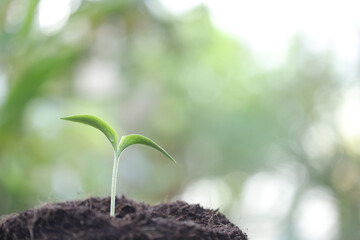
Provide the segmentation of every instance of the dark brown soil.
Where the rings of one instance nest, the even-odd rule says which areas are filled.
[[[110,240],[116,239],[121,240],[133,240],[138,239],[144,240],[187,239],[191,240],[200,239],[228,239],[247,240],[247,236],[237,227],[230,223],[224,215],[215,210],[204,209],[198,205],[190,205],[184,202],[179,201],[167,204],[160,204],[152,206],[144,203],[138,203],[123,197],[116,199],[116,218],[109,217],[110,198],[91,198],[81,201],[75,201],[53,204],[49,204],[37,209],[31,210],[15,215],[3,218],[0,222],[0,240],[16,240],[25,239],[38,240],[42,239],[53,240],[67,239]]]

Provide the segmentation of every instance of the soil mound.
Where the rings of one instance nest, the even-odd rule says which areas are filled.
[[[222,214],[215,210],[204,209],[198,205],[191,205],[181,201],[151,206],[144,203],[138,203],[123,196],[116,199],[116,217],[112,219],[109,215],[110,205],[110,198],[90,198],[80,201],[71,201],[62,203],[48,204],[40,208],[29,210],[16,215],[8,216],[0,221],[0,240],[17,240],[21,239],[38,240],[42,239],[53,240],[73,239],[80,240],[84,239],[89,240],[159,240],[171,239],[173,240],[187,239],[191,240],[200,239],[217,239],[221,240],[225,239],[248,240],[247,236],[239,228],[234,225]]]

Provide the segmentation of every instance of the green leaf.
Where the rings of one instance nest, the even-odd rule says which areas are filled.
[[[111,143],[117,155],[117,148],[118,136],[116,132],[108,123],[101,119],[95,116],[89,115],[73,115],[75,116],[63,117],[61,119],[70,121],[77,122],[84,124],[89,125],[98,129],[105,134],[105,135]]]
[[[137,134],[130,134],[132,135],[123,136],[120,141],[118,149],[119,154],[126,148],[131,145],[136,144],[141,144],[149,146],[156,149],[161,152],[166,156],[172,161],[175,163],[177,162],[160,146],[152,140],[144,136]]]

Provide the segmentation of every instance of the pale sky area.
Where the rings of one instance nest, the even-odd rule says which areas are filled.
[[[256,52],[262,54],[271,54],[284,51],[290,40],[295,34],[302,33],[308,38],[314,51],[333,50],[340,59],[348,63],[352,63],[358,58],[360,37],[360,17],[358,11],[360,8],[360,1],[356,0],[335,0],[331,1],[325,0],[255,0],[250,1],[232,0],[217,1],[215,0],[185,0],[181,1],[171,0],[161,0],[162,4],[174,14],[181,14],[199,5],[204,4],[210,11],[213,23],[222,30],[238,38],[249,46]]]

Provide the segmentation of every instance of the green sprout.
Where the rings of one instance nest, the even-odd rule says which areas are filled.
[[[114,154],[114,160],[112,176],[111,195],[110,216],[115,217],[115,206],[116,186],[118,171],[118,167],[119,161],[121,154],[125,149],[131,145],[136,144],[141,144],[149,146],[156,149],[161,152],[168,157],[171,161],[176,162],[164,149],[152,140],[144,136],[137,134],[132,134],[121,137],[120,141],[117,133],[108,123],[101,119],[95,116],[89,115],[73,115],[75,116],[63,117],[61,119],[70,121],[77,122],[84,124],[89,125],[101,131],[108,139],[113,146]]]

